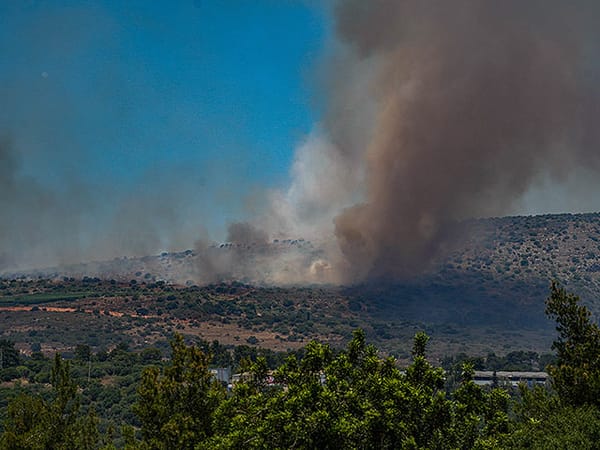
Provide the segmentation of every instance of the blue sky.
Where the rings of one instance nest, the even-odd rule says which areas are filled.
[[[212,222],[218,224],[233,218],[251,190],[286,185],[295,147],[319,120],[314,75],[330,34],[329,18],[323,6],[315,2],[270,0],[201,0],[177,2],[157,1],[39,1],[12,0],[0,2],[0,98],[4,103],[0,116],[0,133],[9,137],[18,154],[20,175],[33,177],[42,185],[60,192],[80,184],[101,195],[118,198],[129,192],[153,192],[152,181],[191,191],[181,195],[193,203],[196,190],[199,204],[208,205]]]

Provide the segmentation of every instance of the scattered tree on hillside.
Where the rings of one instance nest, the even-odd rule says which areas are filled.
[[[0,369],[18,366],[20,363],[20,358],[19,351],[14,347],[15,343],[9,340],[5,339],[0,339]]]

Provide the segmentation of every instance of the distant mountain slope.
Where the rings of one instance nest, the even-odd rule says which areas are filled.
[[[462,273],[477,273],[481,276],[501,280],[560,279],[566,282],[583,282],[594,290],[600,286],[600,213],[508,217],[471,220],[463,223],[459,235],[464,237],[455,249],[438,261],[425,276],[451,279]],[[243,245],[228,243],[216,244],[201,250],[187,250],[183,252],[164,253],[155,256],[118,258],[108,261],[95,262],[16,273],[4,273],[5,277],[20,275],[67,276],[82,275],[144,280],[157,279],[180,283],[194,279],[203,268],[198,259],[204,254],[224,254],[234,252],[241,256],[245,264],[252,264],[253,259],[265,259],[275,255],[288,254],[305,255],[308,259],[318,257],[321,252],[317,245],[302,239],[291,240],[275,240],[269,243],[249,244]]]
[[[409,281],[389,283],[378,282],[348,288],[347,293],[353,296],[357,308],[369,309],[376,317],[401,317],[433,323],[450,323],[462,326],[488,325],[519,329],[535,329],[541,327],[552,332],[552,327],[544,315],[544,303],[551,280],[558,280],[583,298],[597,318],[600,314],[600,213],[573,215],[569,214],[472,220],[464,224],[466,237],[459,247],[442,260],[429,272]]]
[[[345,287],[322,286],[286,287],[262,286],[250,280],[241,280],[254,286],[241,297],[236,292],[235,303],[225,296],[215,316],[210,319],[249,326],[256,333],[292,334],[301,332],[310,337],[346,338],[353,326],[362,326],[383,349],[398,349],[398,342],[420,328],[447,343],[438,352],[475,349],[521,348],[549,350],[555,327],[544,316],[544,303],[551,279],[556,279],[581,296],[598,319],[600,311],[600,214],[572,214],[470,220],[462,224],[465,238],[459,245],[429,271],[416,278],[402,281],[378,281]],[[149,286],[164,282],[190,286],[189,298],[195,298],[194,277],[199,269],[197,249],[140,258],[125,258],[30,273],[25,277],[61,280],[63,276],[81,278],[85,276]],[[217,254],[236,253],[245,264],[252,264],[253,260],[287,252],[305,257],[307,262],[319,255],[319,249],[310,242],[288,240],[244,247],[227,244],[212,246],[209,251]],[[245,311],[245,305],[260,305],[263,316],[257,316],[257,323],[248,325],[246,319],[238,317],[239,311]],[[151,294],[142,307],[151,311],[157,308]],[[185,306],[181,302],[177,310],[182,318],[195,303]],[[223,288],[228,293],[233,280],[229,279]],[[260,317],[269,317],[269,321],[260,322]],[[6,274],[7,278],[24,274]]]
[[[511,279],[527,279],[541,277],[575,281],[584,280],[597,286],[600,278],[600,213],[591,214],[570,214],[496,218],[471,221],[467,223],[470,239],[446,261],[445,268],[449,269],[483,271]]]

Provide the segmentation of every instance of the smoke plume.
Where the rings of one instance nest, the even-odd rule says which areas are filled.
[[[597,117],[600,110],[598,52],[599,32],[595,23],[600,7],[592,1],[532,0],[524,1],[437,0],[342,0],[335,3],[336,42],[325,65],[327,74],[322,87],[327,104],[323,123],[297,150],[289,190],[271,193],[271,209],[254,223],[269,236],[303,236],[316,243],[323,253],[311,262],[312,271],[292,270],[292,281],[322,281],[345,283],[377,278],[404,278],[423,272],[461,240],[460,222],[466,218],[502,215],[516,210],[526,195],[540,183],[561,184],[584,171],[597,174],[599,158]],[[247,266],[237,255],[235,265]]]
[[[329,113],[331,136],[342,160],[365,169],[364,199],[335,216],[335,233],[343,257],[339,266],[346,281],[376,277],[400,277],[416,273],[427,267],[451,243],[457,221],[470,217],[498,215],[508,212],[538,178],[544,175],[559,179],[578,167],[598,168],[598,133],[597,120],[600,103],[598,93],[597,43],[600,36],[595,21],[600,12],[599,4],[590,1],[534,0],[479,1],[349,0],[336,4],[337,33],[349,56],[332,76],[343,81],[347,73],[368,72],[368,80],[354,86],[367,92],[355,93],[353,98],[366,97],[375,105],[374,124],[361,127],[370,142],[358,151],[339,138],[356,134],[352,123],[335,119],[357,105],[340,100]]]
[[[303,239],[276,239],[268,241],[266,232],[249,223],[231,223],[228,228],[227,242],[213,244],[206,236],[197,242],[195,248],[195,272],[193,276],[196,282],[205,283],[228,281],[260,282],[270,284],[300,284],[308,281],[317,282],[329,281],[329,264],[322,259],[323,252],[322,248],[315,248],[312,243]]]

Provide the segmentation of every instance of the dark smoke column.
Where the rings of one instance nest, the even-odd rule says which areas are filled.
[[[352,64],[376,64],[376,75],[370,89],[377,106],[376,126],[369,146],[364,151],[367,184],[365,202],[343,211],[335,220],[336,237],[347,264],[346,278],[353,281],[376,277],[405,277],[422,271],[451,242],[456,222],[465,218],[503,214],[542,173],[557,177],[581,165],[597,167],[597,156],[598,67],[594,67],[599,33],[595,21],[600,18],[598,3],[589,1],[527,0],[352,0],[339,2],[336,11],[338,36],[355,54]]]

